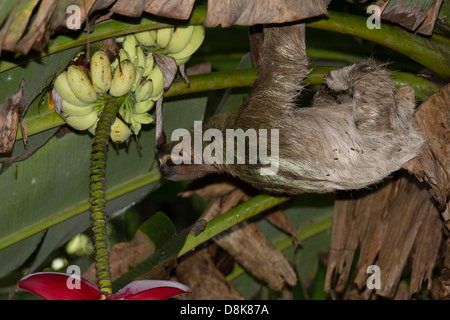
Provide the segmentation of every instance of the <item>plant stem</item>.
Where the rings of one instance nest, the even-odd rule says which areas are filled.
[[[277,205],[287,201],[291,198],[285,197],[277,197],[261,194],[237,206],[220,216],[207,223],[206,227],[200,234],[196,236],[189,234],[187,238],[184,246],[180,251],[178,256],[181,256],[187,252],[194,249],[199,245],[235,225],[251,217]]]
[[[97,277],[99,289],[106,295],[112,294],[112,288],[107,238],[105,204],[105,181],[106,155],[109,142],[111,127],[115,119],[118,108],[116,102],[106,102],[103,110],[100,114],[96,128],[91,151],[90,184],[90,195],[92,226],[92,230],[94,234],[94,245]]]
[[[450,79],[450,57],[448,53],[450,49],[450,39],[435,34],[430,37],[422,36],[405,30],[399,27],[383,23],[380,29],[369,29],[366,24],[367,18],[341,12],[334,12],[330,11],[327,18],[308,23],[308,27],[346,34],[353,35],[382,45],[404,54],[420,63],[445,79]]]

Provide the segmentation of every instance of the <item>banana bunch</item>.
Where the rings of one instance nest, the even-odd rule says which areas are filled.
[[[88,130],[93,133],[98,121],[98,115],[102,111],[105,99],[109,96],[118,97],[128,94],[135,79],[135,69],[133,64],[126,60],[121,62],[121,66],[113,74],[110,61],[106,53],[102,51],[98,51],[91,57],[90,72],[90,78],[81,66],[72,65],[58,76],[54,83],[54,87],[58,93],[62,98],[61,110],[65,118],[66,123],[77,130]],[[119,142],[111,133],[111,137],[114,142],[119,143]]]
[[[185,26],[168,27],[154,30],[140,32],[135,34],[135,37],[140,44],[145,47],[155,47],[155,50],[162,49],[166,55],[173,57],[178,65],[185,64],[196,50],[200,47],[205,37],[205,28],[201,25],[189,25]]]
[[[153,120],[149,112],[153,107],[155,102],[163,95],[165,86],[163,73],[155,62],[151,50],[156,50],[174,58],[178,66],[186,63],[203,42],[205,35],[205,28],[199,24],[186,26],[168,27],[156,30],[152,30],[124,36],[119,41],[122,46],[117,57],[112,63],[106,53],[98,50],[91,58],[89,76],[83,67],[72,65],[58,76],[54,83],[54,87],[63,100],[61,109],[66,122],[73,128],[81,131],[86,130],[94,133],[98,120],[99,113],[103,110],[104,104],[108,99],[120,101],[119,114],[112,126],[110,137],[116,143],[126,141],[133,133],[137,135],[140,131],[142,124],[150,124]]]

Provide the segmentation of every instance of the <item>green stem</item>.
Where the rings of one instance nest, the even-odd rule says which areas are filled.
[[[90,195],[92,226],[93,235],[97,277],[99,289],[106,295],[112,294],[112,287],[107,238],[105,204],[106,206],[105,191],[105,181],[106,155],[109,142],[111,127],[115,119],[118,108],[116,102],[106,102],[103,110],[100,114],[93,141],[91,153],[90,182]]]
[[[288,201],[291,198],[285,197],[277,197],[261,194],[237,206],[220,216],[208,222],[204,230],[200,234],[196,236],[189,234],[187,238],[184,246],[180,251],[178,256],[181,256],[191,250],[193,250],[199,245],[212,238],[220,233],[241,222],[248,219],[253,216],[284,202]]]
[[[434,34],[430,37],[422,36],[405,30],[399,27],[385,23],[381,23],[381,29],[369,29],[366,24],[368,16],[362,17],[341,12],[334,12],[330,11],[327,18],[308,23],[308,27],[356,36],[382,45],[404,54],[420,63],[445,79],[450,79],[450,57],[448,53],[450,50],[450,39]]]

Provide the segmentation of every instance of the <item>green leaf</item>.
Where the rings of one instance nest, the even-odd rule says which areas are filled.
[[[5,99],[18,89],[21,80],[25,79],[26,83],[25,94],[30,103],[47,87],[51,84],[55,75],[59,74],[74,57],[80,52],[81,48],[72,48],[72,49],[56,54],[43,57],[39,59],[28,62],[26,65],[13,68],[7,71],[0,73],[0,86],[2,89],[0,92],[0,102],[3,103]]]
[[[183,246],[186,238],[191,229],[190,227],[183,230],[178,234],[175,232],[175,228],[170,219],[162,213],[158,212],[151,218],[139,229],[155,246],[155,252],[148,258],[136,266],[132,268],[113,283],[113,292],[115,292],[136,279],[145,278],[157,278],[162,271],[163,275],[176,265],[176,260],[179,252]]]

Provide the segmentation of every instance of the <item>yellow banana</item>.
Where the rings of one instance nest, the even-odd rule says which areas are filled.
[[[109,91],[112,96],[119,97],[124,95],[130,91],[135,80],[136,75],[136,71],[134,65],[129,60],[121,61],[120,66],[115,70],[111,84],[110,91]]]
[[[158,66],[159,65],[155,65],[153,69],[149,75],[148,78],[152,80],[153,88],[152,97],[158,96],[160,94],[164,91],[164,78],[163,74]]]
[[[129,127],[118,118],[116,118],[114,123],[112,124],[111,129],[110,137],[114,143],[119,144],[126,141],[131,135],[131,131]]]
[[[75,129],[80,131],[85,130],[89,128],[95,124],[98,118],[98,112],[99,111],[95,110],[86,115],[80,116],[74,116],[76,115],[68,116],[65,121],[68,125]]]
[[[69,85],[67,77],[67,71],[64,71],[57,77],[54,83],[54,87],[60,96],[65,100],[76,106],[86,106],[90,103],[86,103],[77,98],[72,90]]]
[[[136,39],[143,45],[148,47],[155,46],[156,44],[156,30],[148,30],[150,31],[146,31],[140,32],[135,34]]]
[[[138,103],[139,102],[146,100],[150,98],[152,94],[153,88],[152,80],[148,79],[142,83],[137,86],[135,93],[135,99]]]
[[[61,109],[63,112],[69,116],[81,116],[89,114],[93,109],[92,105],[82,106],[76,106],[65,100],[62,101]]]
[[[126,36],[124,42],[123,40],[122,46],[123,50],[127,53],[130,58],[130,62],[134,62],[136,58],[136,48],[138,45],[138,43],[134,35],[130,34]]]
[[[133,109],[134,113],[142,113],[150,111],[154,105],[155,101],[154,101],[150,99],[142,101],[135,103]]]
[[[180,26],[175,28],[172,36],[170,41],[166,47],[167,52],[170,53],[175,53],[179,52],[185,48],[189,41],[193,33],[194,29],[194,25],[188,25],[186,26]]]
[[[176,53],[169,53],[168,56],[170,56],[176,59],[180,60],[189,56],[190,56],[199,48],[203,41],[205,37],[205,28],[201,25],[195,25],[194,28],[192,35],[188,43],[184,49]]]
[[[82,68],[78,66],[72,65],[67,70],[67,79],[70,87],[77,98],[82,101],[89,104],[97,100],[97,94],[93,87],[90,79]]]
[[[108,56],[105,52],[100,50],[96,52],[92,57],[90,64],[90,73],[94,90],[98,93],[106,93],[110,89],[112,78],[111,64]]]
[[[147,77],[153,69],[154,64],[154,60],[153,56],[151,52],[149,52],[145,59],[146,59],[146,62],[144,70],[142,75],[143,77]]]
[[[169,41],[170,41],[173,34],[174,28],[172,27],[165,27],[167,28],[162,28],[157,30],[157,32],[156,43],[157,43],[159,47],[164,48],[168,45]]]

